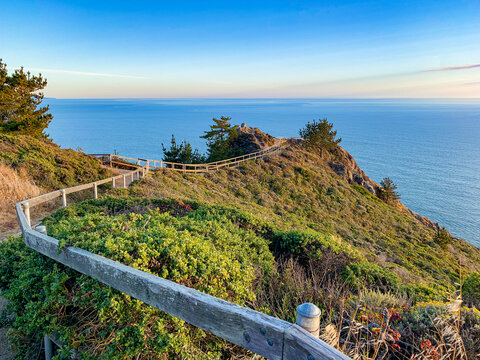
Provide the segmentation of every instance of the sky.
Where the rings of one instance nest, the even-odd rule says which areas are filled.
[[[40,73],[49,80],[45,96],[61,98],[358,98],[480,98],[480,0],[330,1],[132,1],[110,0],[34,1],[17,0],[3,2],[0,24],[0,55],[10,71],[21,66],[35,74]]]

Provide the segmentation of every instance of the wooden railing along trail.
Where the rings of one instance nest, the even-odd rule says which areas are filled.
[[[238,166],[241,162],[262,157],[280,151],[282,144],[251,154],[208,164],[178,164],[160,161],[122,157],[118,155],[100,154],[95,155],[113,164],[117,162],[125,166],[130,166],[135,169],[124,174],[91,183],[51,192],[16,204],[17,216],[26,244],[38,252],[120,291],[215,335],[269,359],[300,359],[309,360],[332,359],[350,359],[318,338],[320,310],[313,304],[303,304],[298,307],[297,322],[293,324],[285,321],[233,303],[228,302],[157,276],[141,271],[79,248],[67,247],[58,252],[58,240],[47,235],[45,227],[41,225],[32,230],[30,215],[31,207],[61,197],[63,207],[67,206],[67,195],[83,190],[92,189],[93,198],[98,198],[98,185],[111,182],[113,187],[120,185],[125,187],[133,181],[143,178],[150,170],[167,169],[192,173],[215,171],[223,167]],[[46,359],[52,358],[52,343],[47,333],[45,339]]]

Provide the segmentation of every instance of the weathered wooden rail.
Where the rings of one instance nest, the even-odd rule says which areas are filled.
[[[45,227],[37,227],[35,231],[31,226],[30,213],[32,207],[57,198],[62,197],[62,207],[68,206],[67,195],[76,192],[92,189],[93,197],[98,198],[98,185],[111,182],[113,187],[118,186],[126,187],[130,183],[147,175],[151,167],[151,160],[118,157],[122,160],[133,161],[137,168],[127,173],[91,183],[51,192],[16,204],[17,217],[26,245],[40,253],[53,259],[79,272],[90,276],[103,283],[228,341],[269,359],[291,359],[320,360],[327,359],[336,360],[349,358],[318,338],[319,319],[320,311],[312,304],[304,304],[298,307],[297,323],[293,324],[285,321],[233,303],[228,302],[157,276],[144,272],[79,248],[67,247],[58,252],[58,240],[47,235]],[[202,171],[215,171],[211,165],[221,167],[234,166],[246,160],[255,158],[278,150],[274,149],[267,152],[258,152],[252,157],[241,156],[233,160],[201,165],[209,165]],[[45,342],[46,358],[51,357],[52,345],[46,333]],[[165,167],[161,164],[157,168],[153,162],[153,169]],[[199,172],[197,168],[187,172]]]

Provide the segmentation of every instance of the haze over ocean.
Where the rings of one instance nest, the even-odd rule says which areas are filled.
[[[116,151],[122,155],[158,159],[162,157],[161,143],[169,144],[172,133],[176,135],[177,141],[188,140],[202,151],[206,150],[203,140],[199,138],[211,123],[212,117],[231,116],[234,124],[246,123],[278,137],[297,137],[299,129],[309,120],[327,117],[334,125],[343,141],[340,145],[352,154],[362,169],[374,180],[378,182],[384,177],[391,177],[398,186],[402,202],[414,211],[444,226],[454,235],[465,239],[476,246],[480,246],[480,100],[346,99],[277,99],[231,100],[198,99],[166,100],[152,99],[112,100],[90,100],[46,99],[46,103],[50,104],[54,119],[47,131],[55,142],[64,147],[81,148],[88,153],[106,153]]]

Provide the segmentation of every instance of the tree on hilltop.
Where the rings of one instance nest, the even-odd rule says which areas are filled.
[[[215,161],[222,160],[235,155],[232,151],[230,145],[238,136],[238,125],[233,125],[229,122],[232,118],[223,116],[219,119],[213,118],[214,124],[210,126],[210,131],[205,131],[205,135],[200,137],[207,140],[208,154],[208,161]]]
[[[38,138],[46,138],[47,136],[44,131],[50,123],[53,117],[49,110],[49,106],[40,106],[43,100],[44,94],[38,90],[44,89],[47,84],[47,80],[40,75],[36,76],[24,71],[23,67],[19,69],[15,70],[13,74],[8,75],[6,64],[0,58],[0,132],[9,133],[15,133],[29,135]]]
[[[396,191],[397,187],[394,183],[390,178],[386,177],[380,183],[381,186],[380,197],[383,201],[389,204],[393,204],[400,199],[400,194]]]
[[[315,120],[306,123],[305,127],[299,130],[299,134],[304,141],[304,143],[307,148],[319,150],[321,155],[323,155],[323,150],[331,151],[335,149],[342,139],[340,138],[336,139],[337,131],[333,131],[333,123],[328,123],[327,119],[325,118],[317,121]]]

